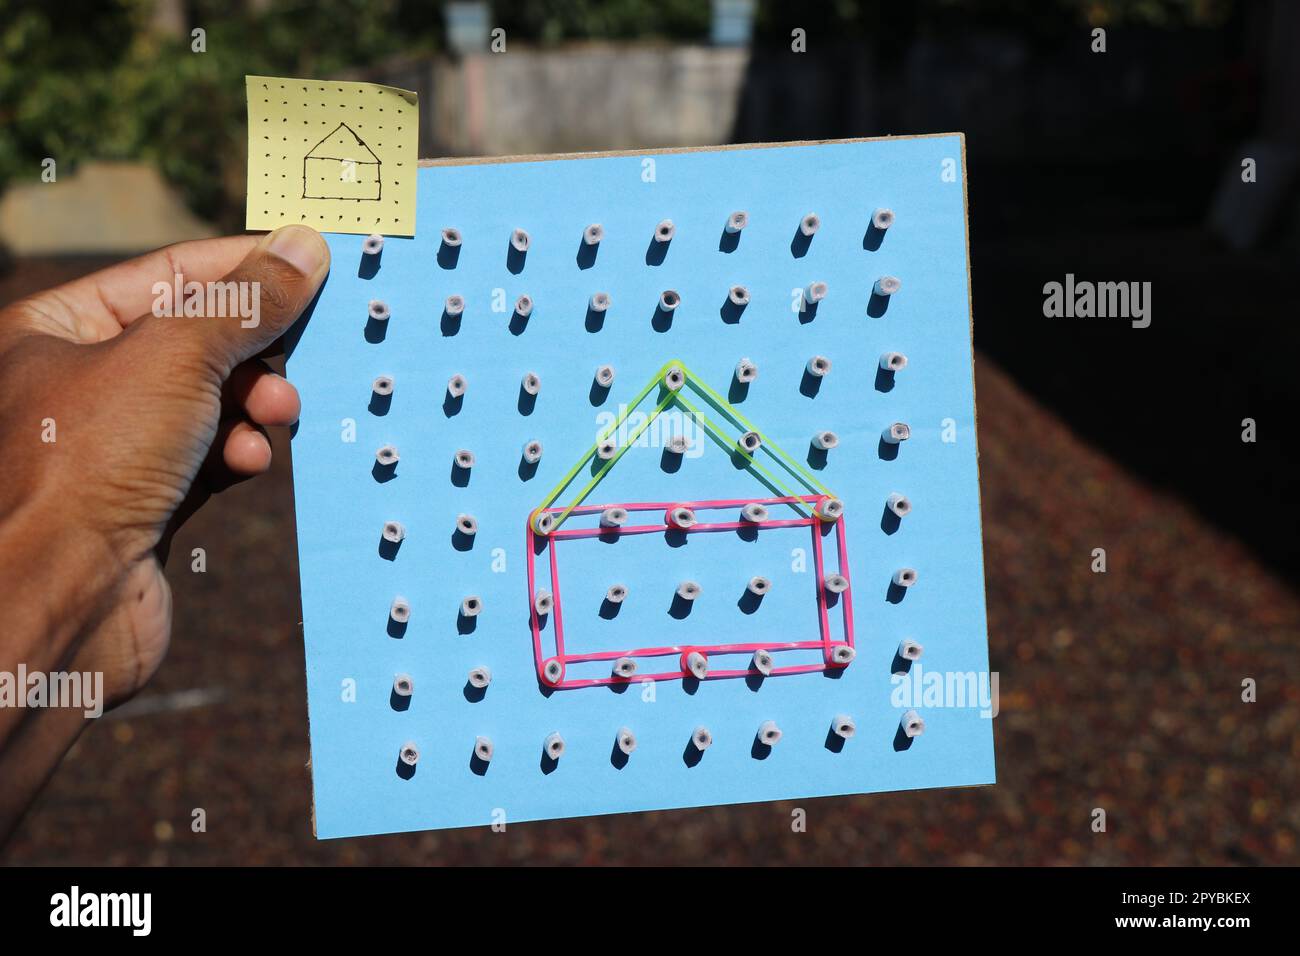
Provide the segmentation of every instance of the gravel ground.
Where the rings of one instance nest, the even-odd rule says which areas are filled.
[[[169,570],[177,608],[172,652],[154,683],[123,712],[98,722],[83,737],[0,858],[8,864],[500,864],[504,863],[653,864],[1173,864],[1296,863],[1300,784],[1300,599],[1235,541],[1206,524],[1181,503],[1142,486],[1114,462],[1081,443],[986,359],[977,369],[991,663],[1001,676],[1001,714],[994,723],[999,783],[993,787],[898,793],[513,825],[503,835],[480,829],[319,842],[311,836],[307,730],[288,441],[277,435],[275,468],[265,479],[226,492],[177,537]],[[207,573],[189,571],[193,547],[207,549]],[[1107,549],[1108,573],[1091,573],[1092,549]],[[793,807],[807,809],[807,833],[790,832]],[[1241,681],[1257,680],[1259,703],[1241,702]],[[1107,810],[1107,833],[1094,833],[1090,825],[1096,807]],[[191,812],[206,810],[207,832],[191,833]]]

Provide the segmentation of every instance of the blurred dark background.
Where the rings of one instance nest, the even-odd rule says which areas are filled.
[[[468,831],[321,843],[310,838],[305,706],[287,441],[270,479],[230,491],[179,538],[173,554],[207,549],[207,574],[172,558],[177,613],[173,652],[151,690],[90,730],[0,860],[15,862],[601,862],[1296,863],[1300,718],[1295,479],[1284,431],[1298,407],[1300,211],[1300,3],[1197,0],[833,3],[658,0],[513,0],[488,3],[151,0],[52,4],[8,1],[0,15],[0,303],[165,242],[243,228],[245,73],[340,77],[388,82],[421,92],[421,155],[495,155],[956,131],[966,132],[979,418],[992,666],[1003,674],[996,788],[809,801],[809,833],[790,834],[790,803],[515,826],[505,835]],[[1134,329],[1126,319],[1045,318],[1043,284],[1069,275],[1088,281],[1151,282],[1151,327]],[[1106,835],[1088,829],[1098,805],[1115,821]],[[208,809],[208,833],[190,832],[191,808]],[[1240,702],[1243,678],[1259,681],[1259,703]],[[1108,573],[1088,570],[1096,547],[1108,549]],[[57,162],[57,183],[41,182],[45,159]],[[1243,442],[1243,419],[1255,421],[1257,441]]]

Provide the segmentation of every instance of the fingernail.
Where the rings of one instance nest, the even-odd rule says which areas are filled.
[[[271,233],[268,237],[264,247],[267,252],[283,260],[305,276],[311,276],[328,263],[329,255],[328,248],[320,234],[309,227],[295,224],[282,227]]]

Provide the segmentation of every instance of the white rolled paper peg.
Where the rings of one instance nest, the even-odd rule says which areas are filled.
[[[411,612],[411,608],[409,603],[405,598],[398,596],[393,599],[390,606],[390,617],[392,621],[398,624],[405,624],[410,621]]]
[[[923,652],[923,646],[917,642],[909,638],[905,638],[900,641],[897,651],[898,656],[905,660],[914,661],[920,658]]]
[[[606,528],[614,528],[623,526],[627,521],[629,517],[629,513],[625,508],[618,506],[611,506],[602,511],[599,521],[600,526]]]
[[[706,678],[708,673],[708,659],[702,652],[696,651],[691,651],[686,656],[685,660],[686,670],[691,676],[698,680],[702,680]]]
[[[905,423],[899,422],[895,422],[885,428],[882,432],[881,439],[888,444],[897,444],[910,438],[910,427]]]
[[[907,588],[916,583],[917,577],[917,572],[911,568],[906,567],[896,570],[892,578],[893,583],[900,587]]]
[[[757,732],[757,738],[763,744],[770,747],[773,746],[781,740],[783,733],[774,720],[766,720],[761,723]]]
[[[925,724],[924,719],[920,716],[916,710],[908,710],[902,716],[900,722],[900,726],[904,733],[909,738],[914,738],[921,735],[925,729]]]
[[[472,618],[477,616],[481,613],[482,607],[482,601],[477,595],[470,595],[463,599],[461,603],[460,610],[461,615],[466,618]]]
[[[893,276],[880,276],[873,285],[873,294],[877,296],[887,297],[897,293],[901,288],[901,280]]]
[[[628,727],[623,727],[619,729],[616,738],[616,745],[621,753],[625,755],[630,755],[636,749],[637,741],[634,733]]]
[[[480,665],[473,668],[469,671],[467,680],[470,685],[477,689],[484,689],[488,687],[492,680],[492,674],[490,668],[484,665]]]
[[[384,237],[379,234],[370,234],[363,242],[363,254],[371,256],[379,255],[382,251],[384,246]]]
[[[730,234],[735,234],[740,232],[745,228],[749,219],[747,211],[739,210],[730,214],[726,222],[725,231]]]
[[[831,360],[825,356],[815,355],[807,361],[806,370],[808,374],[814,377],[819,378],[826,376],[830,371],[832,366]]]
[[[912,506],[910,500],[904,495],[897,493],[891,493],[886,500],[886,505],[889,511],[898,517],[901,518],[910,513]]]
[[[846,740],[852,738],[856,732],[856,724],[852,717],[846,714],[836,714],[831,723],[831,729],[834,734],[842,739]]]

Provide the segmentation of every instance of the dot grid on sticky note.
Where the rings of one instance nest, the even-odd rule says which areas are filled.
[[[884,140],[439,165],[419,169],[420,221],[416,237],[375,242],[330,235],[333,268],[313,312],[291,332],[288,371],[304,402],[293,446],[317,835],[329,837],[645,810],[994,782],[976,448],[962,139],[947,135]]]
[[[418,100],[413,92],[370,83],[246,76],[248,112],[248,171],[246,228],[269,229],[300,222],[324,232],[410,236],[414,233],[418,136]]]

